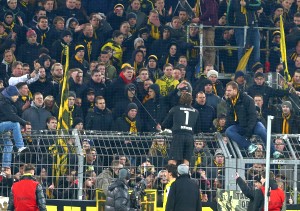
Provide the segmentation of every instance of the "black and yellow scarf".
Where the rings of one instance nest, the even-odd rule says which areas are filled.
[[[224,167],[224,162],[220,164],[218,163],[214,160],[214,165],[215,163],[216,167],[220,167],[218,168]]]
[[[156,40],[160,38],[160,34],[159,29],[158,27],[151,23],[150,22],[148,19],[148,25],[152,26],[151,27],[150,35],[152,38]]]
[[[69,106],[70,120],[70,124],[72,127],[73,123],[73,116],[74,106],[70,107]]]
[[[197,167],[202,163],[201,153],[200,152],[196,152],[198,153],[195,153],[195,157],[197,157],[197,159],[195,159],[194,169],[195,173],[197,171]]]
[[[130,125],[130,129],[129,132],[132,133],[137,133],[138,132],[137,129],[136,125],[136,121],[132,121],[127,117],[125,117],[126,123],[127,121]]]
[[[91,41],[85,40],[83,41],[86,43],[87,49],[88,58],[88,62],[91,62],[91,58],[89,57],[91,57],[92,47],[92,39]]]
[[[80,59],[76,54],[75,57],[76,61],[80,62],[82,64],[84,60],[85,59]]]
[[[286,117],[283,113],[282,115],[283,119],[282,130],[282,134],[289,134],[289,122],[288,122],[291,116],[291,114],[290,114],[287,116]]]
[[[217,93],[216,84],[213,83],[212,85],[213,91],[215,95],[219,95]]]
[[[163,145],[155,144],[154,147],[157,151],[159,151],[164,158],[167,156],[167,152],[166,145]]]
[[[233,106],[234,112],[234,121],[237,122],[238,121],[238,117],[236,113],[235,106],[239,97],[239,92],[235,98],[231,100]]]

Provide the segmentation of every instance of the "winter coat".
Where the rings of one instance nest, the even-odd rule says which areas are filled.
[[[91,130],[110,131],[113,123],[113,119],[111,111],[108,109],[101,110],[96,107],[94,108],[94,112],[88,112],[86,119],[86,129]]]
[[[108,189],[108,187],[115,181],[115,177],[114,179],[112,171],[109,167],[108,169],[103,170],[101,174],[98,175],[96,179],[96,183],[95,187],[98,189],[102,189],[104,191],[105,195],[107,195]]]
[[[192,180],[188,174],[186,174],[178,177],[176,180],[171,186],[169,193],[166,207],[166,211],[198,211],[202,210],[201,206],[202,207],[200,199],[200,194],[199,189],[195,182]]]
[[[198,110],[199,114],[200,122],[200,131],[205,133],[212,132],[214,127],[213,126],[213,121],[216,117],[216,113],[214,108],[213,107],[206,104],[205,105],[201,105],[197,103],[194,106],[194,108]]]
[[[37,107],[33,102],[31,106],[31,107],[27,109],[23,112],[22,117],[23,119],[29,122],[31,122],[32,128],[34,130],[43,130],[47,128],[46,122],[47,118],[52,116],[52,114],[44,108],[42,107]]]
[[[0,94],[0,123],[2,122],[9,121],[14,122],[18,122],[22,125],[25,126],[26,122],[24,119],[20,118],[17,114],[17,110],[15,106],[13,104],[9,97],[1,93]]]
[[[130,207],[130,196],[128,192],[128,188],[124,180],[117,179],[114,183],[109,186],[106,199],[105,207],[105,211],[128,211],[132,210]]]
[[[240,91],[239,96],[239,97],[234,107],[231,100],[232,99],[227,99],[227,107],[226,124],[226,128],[232,125],[236,125],[237,124],[241,127],[242,127],[245,132],[245,136],[247,137],[251,137],[251,135],[252,135],[257,122],[258,121],[256,109],[253,98],[252,98],[248,95],[245,93],[241,93]],[[235,112],[237,116],[237,123],[235,120]]]

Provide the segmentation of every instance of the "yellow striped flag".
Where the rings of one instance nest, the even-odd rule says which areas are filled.
[[[245,70],[251,54],[253,50],[253,45],[251,48],[246,51],[246,52],[240,60],[238,65],[236,69],[236,71],[243,71]]]
[[[284,26],[282,15],[280,15],[280,34],[281,32],[280,43],[281,59],[281,60],[284,65],[284,77],[287,82],[289,82],[291,79],[291,77],[288,70],[287,60],[286,49],[285,37]]]
[[[64,68],[64,76],[62,84],[61,98],[59,110],[58,120],[58,124],[57,129],[58,129],[58,133],[61,131],[68,131],[71,125],[70,124],[70,115],[68,103],[69,87],[68,80],[69,60],[69,46],[65,45],[64,52],[66,56],[66,62]],[[56,139],[55,147],[54,145],[53,150],[53,176],[55,177],[56,181],[56,186],[58,183],[59,177],[64,175],[65,174],[67,170],[68,160],[68,147],[65,139],[60,137]],[[61,135],[63,134],[59,134],[57,135]]]

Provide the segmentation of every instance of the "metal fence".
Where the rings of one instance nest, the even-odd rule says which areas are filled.
[[[14,153],[11,168],[11,176],[7,170],[7,174],[0,177],[0,194],[7,197],[13,181],[17,181],[23,173],[22,169],[23,163],[34,163],[37,169],[36,174],[37,179],[42,185],[48,199],[77,199],[94,200],[96,196],[96,189],[103,187],[105,175],[110,172],[112,178],[107,183],[111,182],[117,175],[119,168],[125,167],[130,169],[131,175],[130,184],[132,188],[141,180],[145,181],[147,189],[157,189],[157,203],[158,207],[162,205],[162,197],[164,186],[167,182],[163,170],[168,160],[169,147],[171,140],[171,134],[135,134],[112,132],[88,131],[74,131],[57,136],[57,131],[34,131],[30,134],[24,134],[24,139],[31,152],[20,154]],[[217,189],[238,190],[234,179],[235,172],[239,172],[241,176],[245,178],[251,187],[253,180],[253,176],[264,168],[265,160],[263,143],[255,155],[249,155],[246,150],[241,150],[236,144],[220,134],[199,134],[195,136],[195,148],[194,155],[190,164],[191,176],[198,181],[202,194],[202,201],[214,201]],[[285,159],[277,160],[271,160],[271,168],[277,179],[283,182],[288,198],[293,199],[293,203],[297,203],[298,189],[300,185],[298,181],[298,168],[300,168],[300,152],[300,135],[291,135],[285,136],[273,135],[274,142],[279,137],[284,141],[276,146],[285,154]],[[58,169],[52,164],[57,162],[57,155],[66,158],[66,163],[59,166],[62,171],[60,177],[55,177],[54,172]],[[62,139],[66,141],[68,150],[67,154],[55,147],[56,141]],[[261,140],[254,136],[252,142],[260,144]],[[224,155],[224,163],[216,158],[220,155]],[[1,156],[3,153],[3,137],[1,141]],[[111,166],[112,161],[116,161],[117,165]]]

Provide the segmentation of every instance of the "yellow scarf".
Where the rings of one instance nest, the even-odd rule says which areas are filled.
[[[70,107],[69,106],[70,120],[70,124],[72,127],[73,123],[73,116],[74,106]]]
[[[197,166],[201,164],[202,162],[201,153],[199,152],[194,155],[198,157],[197,158],[195,161],[194,168],[195,173],[197,169]]]
[[[43,45],[44,41],[46,38],[46,33],[43,33],[41,36],[41,43],[39,44]]]
[[[215,163],[216,167],[223,167],[224,165],[224,163],[218,164],[220,163],[217,163],[214,159],[214,165]]]
[[[127,121],[130,125],[130,129],[129,132],[132,133],[137,133],[138,132],[137,129],[136,125],[136,121],[132,121],[127,117],[125,117],[126,123]]]
[[[238,121],[238,117],[236,113],[235,106],[239,97],[239,92],[235,98],[231,100],[233,106],[234,112],[234,119],[236,123]]]
[[[217,91],[216,86],[214,83],[212,86],[214,94],[217,95]]]
[[[85,41],[87,45],[88,60],[88,62],[91,62],[90,55],[91,57],[92,45],[92,41],[86,41],[85,39]]]
[[[282,129],[282,134],[289,134],[289,124],[288,120],[290,119],[291,115],[290,113],[288,116],[284,116],[282,113],[283,120]]]
[[[161,155],[165,158],[167,154],[166,145],[160,145],[156,144],[155,143],[154,148],[161,153]]]
[[[245,6],[241,6],[241,13],[245,15],[247,12],[247,10]],[[243,2],[245,1],[243,0],[242,0]]]
[[[152,38],[156,40],[160,38],[160,33],[157,26],[156,26],[151,23],[150,22],[148,19],[148,23],[151,27],[151,29],[150,34]]]
[[[79,56],[75,55],[75,58],[78,62],[83,63],[84,59],[81,59],[77,57]]]

